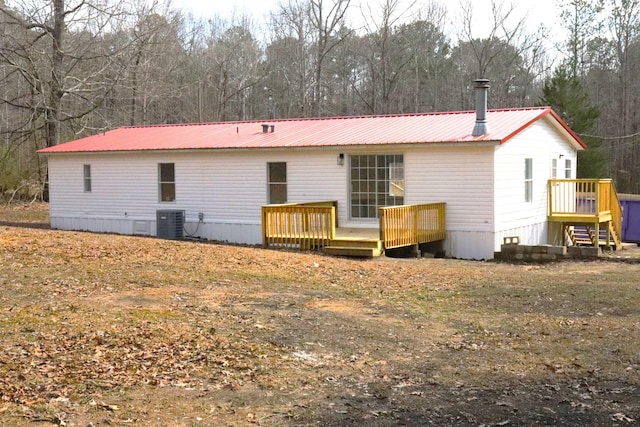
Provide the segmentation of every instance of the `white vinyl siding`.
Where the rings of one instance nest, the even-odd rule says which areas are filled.
[[[337,201],[339,227],[377,227],[377,221],[349,219],[349,166],[337,164],[338,155],[402,155],[404,162],[404,204],[446,202],[447,237],[444,243],[447,255],[462,258],[492,258],[494,250],[498,250],[503,236],[519,235],[526,244],[540,244],[546,241],[547,181],[551,175],[553,157],[564,160],[557,163],[558,175],[562,176],[571,160],[571,174],[575,174],[576,151],[559,132],[543,119],[533,124],[503,145],[467,143],[402,146],[350,147],[230,151],[225,150],[164,152],[55,154],[48,156],[50,184],[50,210],[52,227],[56,228],[154,235],[156,211],[168,207],[158,199],[158,163],[175,164],[175,199],[170,208],[186,210],[185,230],[191,235],[197,228],[199,211],[204,214],[204,221],[199,226],[197,236],[214,240],[253,244],[261,244],[261,208],[268,200],[268,182],[265,168],[268,163],[286,162],[287,202]],[[525,203],[523,195],[524,158],[532,158],[532,203]],[[91,164],[92,193],[87,196],[79,174],[84,164]]]
[[[204,221],[197,235],[210,239],[252,244],[261,243],[261,206],[267,202],[267,183],[265,171],[265,162],[287,161],[288,196],[289,202],[306,202],[324,200],[345,201],[338,204],[340,221],[346,222],[347,208],[345,195],[347,191],[347,168],[336,164],[337,151],[328,150],[307,155],[303,152],[261,151],[239,153],[227,152],[189,153],[126,153],[126,162],[121,155],[111,153],[84,155],[53,155],[49,157],[51,222],[54,228],[102,231],[109,231],[124,234],[133,234],[136,228],[150,231],[136,234],[155,234],[155,210],[166,209],[167,204],[158,201],[158,163],[175,163],[176,200],[170,209],[185,209],[187,221],[186,229],[189,233],[193,232],[190,222],[197,223],[198,212],[204,213]],[[89,202],[82,198],[83,183],[74,176],[78,185],[74,185],[73,168],[90,161],[92,165],[94,199]],[[135,180],[129,173],[136,170]]]
[[[434,146],[419,150],[407,150],[405,156],[405,174],[406,188],[405,204],[446,202],[447,228],[452,230],[493,231],[493,146],[479,147],[458,147]]]
[[[493,257],[493,202],[494,198],[493,183],[493,144],[482,147],[472,146],[435,146],[416,149],[412,148],[405,151],[405,204],[413,204],[446,202],[446,219],[447,237],[443,243],[447,255],[461,258],[478,259],[488,259]]]
[[[520,237],[523,244],[546,244],[548,198],[548,181],[553,175],[554,159],[564,159],[555,161],[558,177],[564,177],[564,172],[561,168],[566,165],[565,160],[570,160],[575,163],[577,152],[558,131],[543,119],[531,125],[506,143],[496,147],[495,162],[495,217],[496,235],[495,246],[498,251],[503,237],[516,235]],[[524,175],[524,161],[527,157],[532,159],[532,202],[525,202],[523,181]]]
[[[175,163],[176,201],[171,209],[185,209],[187,222],[184,229],[191,234],[196,228],[198,211],[204,213],[204,223],[199,226],[198,235],[210,239],[253,244],[261,243],[261,219],[260,208],[268,200],[265,164],[271,162],[287,162],[287,193],[289,203],[328,200],[338,201],[338,222],[341,227],[377,227],[369,219],[357,221],[348,219],[349,174],[347,165],[337,165],[338,150],[265,151],[252,152],[166,153],[127,153],[125,162],[121,155],[110,153],[76,156],[55,155],[49,157],[51,192],[51,217],[54,228],[110,231],[125,234],[155,234],[155,211],[166,208],[166,203],[158,202],[158,163]],[[486,233],[492,230],[492,147],[452,147],[434,146],[421,149],[410,148],[404,151],[405,203],[447,202],[447,226],[452,232],[450,241],[460,243],[447,249],[447,253],[457,257],[487,258]],[[88,203],[80,197],[82,186],[76,189],[68,185],[73,167],[79,162],[92,162],[95,199]],[[372,152],[378,154],[398,154],[397,148],[392,150],[387,147],[387,152],[379,148]],[[346,155],[368,153],[363,151],[351,153],[343,149]],[[127,173],[136,170],[135,180]]]

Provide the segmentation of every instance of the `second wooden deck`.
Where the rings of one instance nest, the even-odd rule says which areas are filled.
[[[603,245],[608,246],[621,247],[622,213],[618,196],[613,181],[609,179],[571,179],[561,180],[557,179],[548,181],[549,204],[548,213],[548,222],[553,223],[559,223],[569,239],[574,245],[587,242],[597,247]],[[585,233],[590,238],[581,240],[576,238],[576,230],[584,229]],[[600,235],[602,229],[605,236]]]

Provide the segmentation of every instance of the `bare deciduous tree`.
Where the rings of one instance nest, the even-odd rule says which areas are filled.
[[[477,74],[473,76],[467,72],[463,79],[466,84],[474,78],[489,78],[492,82],[492,105],[497,106],[508,107],[532,105],[536,100],[531,96],[534,82],[539,81],[548,73],[551,65],[545,62],[546,55],[543,41],[545,37],[544,28],[533,34],[526,31],[526,16],[517,17],[515,4],[507,4],[493,0],[491,2],[490,20],[487,37],[479,38],[474,36],[475,23],[478,18],[474,14],[473,4],[469,2],[463,5],[462,21],[463,25],[458,50],[465,56],[472,56],[476,66],[466,70]],[[463,93],[468,94],[466,88]],[[462,59],[469,65],[466,59]]]
[[[310,22],[315,40],[315,57],[314,68],[315,74],[314,89],[312,101],[312,115],[316,116],[320,115],[324,95],[323,86],[323,69],[328,56],[334,48],[344,41],[351,35],[351,31],[343,32],[338,31],[346,25],[345,16],[350,4],[351,0],[310,0]]]
[[[0,58],[12,75],[19,75],[28,91],[3,100],[14,108],[28,110],[31,115],[28,125],[24,124],[13,131],[30,133],[42,131],[46,147],[56,145],[62,141],[63,124],[80,118],[95,110],[114,84],[114,79],[105,77],[114,71],[112,59],[117,56],[117,52],[103,50],[99,42],[99,34],[108,29],[112,19],[118,17],[116,4],[102,0],[77,0],[73,1],[55,0],[44,4],[34,0],[19,3],[20,9],[14,10],[6,6],[0,7],[0,11],[5,17],[9,31],[23,35],[20,39],[13,37],[11,45],[6,45],[0,54]]]
[[[562,6],[561,15],[562,21],[568,32],[568,38],[565,44],[567,60],[569,64],[569,69],[574,77],[584,77],[586,68],[589,62],[588,58],[589,44],[602,30],[602,23],[599,16],[603,9],[600,2],[595,3],[588,0],[573,0]]]
[[[414,61],[417,51],[412,51],[409,40],[403,33],[401,23],[414,8],[415,2],[405,5],[399,0],[382,0],[377,4],[368,3],[363,12],[367,34],[364,38],[366,42],[366,47],[362,53],[367,65],[369,81],[366,94],[361,94],[363,100],[368,106],[369,112],[373,114],[387,114],[392,111],[391,98],[398,85],[405,78],[404,74]]]
[[[640,115],[637,110],[640,106],[640,92],[637,87],[640,83],[638,76],[640,72],[640,0],[609,0],[608,5],[611,11],[608,21],[609,30],[614,51],[616,84],[613,89],[617,99],[616,110],[617,126],[611,131],[618,136],[631,136],[618,141],[611,144],[611,149],[613,167],[611,172],[623,191],[640,192],[640,143],[637,135],[640,130]]]
[[[271,21],[272,38],[267,51],[267,64],[269,75],[266,90],[271,93],[271,100],[285,116],[311,116],[312,90],[312,68],[310,40],[311,25],[309,21],[310,17],[310,5],[307,0],[288,0],[287,4],[281,2],[276,13],[272,14]]]
[[[282,0],[272,15],[268,33],[262,38],[249,16],[210,19],[190,18],[172,8],[170,0],[0,0],[0,132],[2,136],[0,167],[9,163],[37,169],[36,149],[109,128],[127,125],[184,122],[364,114],[380,114],[467,109],[473,106],[472,79],[483,77],[491,79],[490,107],[517,107],[534,105],[542,92],[543,77],[551,75],[551,61],[543,31],[530,31],[515,4],[494,0],[482,16],[471,1],[464,4],[457,39],[445,30],[445,5],[435,0],[419,3],[424,9],[413,8],[411,1],[385,0],[364,4],[361,29],[348,26],[347,17],[354,8],[353,0]],[[569,34],[561,52],[567,54],[562,69],[580,80],[589,101],[601,111],[594,131],[604,138],[600,149],[610,155],[610,170],[620,190],[640,192],[640,146],[637,139],[640,127],[640,0],[570,0],[563,8],[563,19]],[[23,173],[5,167],[3,176],[20,177]],[[487,33],[474,35],[480,18]]]

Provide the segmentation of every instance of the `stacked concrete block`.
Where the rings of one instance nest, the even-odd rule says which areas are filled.
[[[556,261],[568,258],[575,259],[589,259],[598,258],[601,254],[600,248],[581,246],[572,246],[534,245],[521,245],[518,237],[506,237],[501,247],[501,251],[494,254],[494,259],[504,261],[539,262],[547,262]]]

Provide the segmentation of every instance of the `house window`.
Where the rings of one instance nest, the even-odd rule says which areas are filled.
[[[379,207],[400,205],[404,204],[405,187],[404,174],[404,155],[352,155],[350,159],[350,186],[351,194],[350,217],[355,219],[360,218],[378,218],[378,211]]]
[[[161,202],[171,202],[175,201],[176,197],[175,184],[175,167],[174,163],[161,163],[158,165],[159,185],[159,197]]]
[[[556,158],[552,158],[554,159],[551,159],[551,177],[552,179],[556,179],[557,177],[557,170],[558,162]]]
[[[533,202],[533,185],[532,158],[525,158],[525,172],[524,176],[525,192],[525,202]]]
[[[91,173],[91,165],[86,164],[84,165],[83,166],[83,176],[84,188],[84,192],[91,192],[92,190]]]
[[[269,204],[282,204],[287,202],[287,171],[286,162],[271,162],[267,163],[268,175],[268,198]]]
[[[572,163],[571,159],[566,159],[565,162],[565,178],[567,179],[571,179],[572,177]]]

